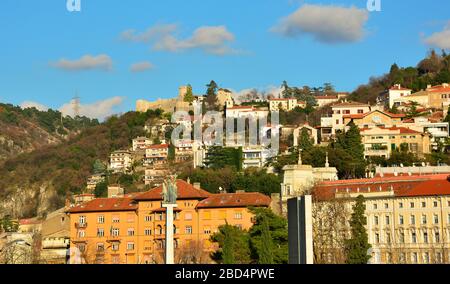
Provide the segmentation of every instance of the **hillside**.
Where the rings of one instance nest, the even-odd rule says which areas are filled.
[[[94,161],[98,159],[106,163],[110,152],[119,149],[128,148],[133,138],[144,133],[143,126],[149,118],[160,115],[160,111],[155,113],[150,111],[146,113],[129,112],[120,117],[111,117],[102,124],[85,129],[78,135],[70,137],[67,141],[58,145],[45,146],[37,151],[22,154],[6,161],[0,168],[0,214],[10,214],[16,217],[28,217],[42,214],[61,207],[64,203],[65,198],[72,193],[78,193],[84,188],[87,177],[92,174]]]
[[[415,66],[401,68],[395,62],[391,67],[388,73],[379,77],[372,77],[368,84],[359,86],[350,96],[350,99],[365,103],[375,103],[378,95],[395,84],[400,84],[405,87],[409,88],[416,92],[427,88],[427,85],[437,85],[450,82],[450,56],[444,50],[441,55],[437,54],[434,50],[431,50],[427,57],[422,60]]]
[[[28,153],[49,145],[55,145],[67,140],[70,135],[77,134],[83,129],[93,126],[98,125],[98,121],[84,117],[80,117],[76,119],[69,117],[62,117],[60,112],[51,110],[45,111],[40,111],[34,108],[23,109],[9,104],[0,104],[0,164],[6,160],[14,157],[22,153]]]

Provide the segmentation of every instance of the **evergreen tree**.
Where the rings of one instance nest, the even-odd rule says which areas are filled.
[[[274,264],[273,255],[273,244],[269,228],[268,222],[266,218],[265,217],[262,223],[261,242],[261,246],[258,263],[261,264]]]
[[[192,103],[194,101],[194,97],[192,87],[189,83],[187,86],[187,91],[184,97],[184,102]]]
[[[351,229],[351,238],[345,241],[345,245],[347,256],[347,264],[367,264],[371,257],[368,254],[368,250],[372,247],[368,242],[368,235],[365,226],[368,223],[364,214],[366,209],[364,197],[361,195],[356,198],[356,202],[353,207],[353,211],[350,223]]]
[[[93,170],[94,174],[101,174],[105,172],[106,170],[106,166],[98,159],[96,159],[93,165]]]
[[[446,122],[450,123],[450,108],[449,106],[447,113],[446,118],[445,116],[444,122]]]
[[[304,127],[301,131],[298,144],[299,149],[302,149],[303,151],[307,151],[311,149],[314,145],[313,139],[311,138],[307,129],[305,128]]]
[[[206,100],[206,102],[208,110],[218,110],[219,106],[218,105],[217,93],[218,87],[217,83],[213,80],[207,85]]]
[[[282,97],[285,98],[291,98],[292,96],[291,89],[288,85],[287,81],[283,81],[282,86],[281,86],[283,90],[282,93]]]
[[[222,250],[223,260],[223,264],[235,264],[234,252],[233,243],[233,237],[230,231],[232,229],[227,225],[224,230],[224,242]]]

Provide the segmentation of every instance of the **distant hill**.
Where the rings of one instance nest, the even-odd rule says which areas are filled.
[[[40,111],[35,108],[31,108],[23,109],[19,107],[8,104],[0,104],[0,164],[6,160],[14,157],[20,154],[34,151],[49,145],[55,145],[67,140],[70,136],[78,133],[82,130],[99,124],[98,120],[92,120],[85,117],[79,117],[75,119],[68,116],[63,118],[60,112],[52,110],[44,111]]]
[[[21,154],[16,157],[7,160],[0,167],[0,214],[10,214],[16,217],[29,217],[48,212],[61,207],[64,203],[65,198],[72,193],[79,193],[85,186],[86,180],[93,172],[93,163],[98,159],[107,163],[110,152],[118,149],[129,148],[132,138],[144,134],[144,125],[149,118],[161,115],[159,111],[143,113],[130,112],[118,117],[113,116],[102,123],[82,130],[79,134],[70,136],[67,141],[56,145],[43,146],[36,151]]]

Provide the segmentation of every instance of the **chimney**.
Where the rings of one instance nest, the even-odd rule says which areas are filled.
[[[429,84],[428,84],[427,87],[427,89],[429,89],[433,86]]]
[[[195,188],[200,189],[201,189],[201,183],[197,182],[194,182],[193,185]]]

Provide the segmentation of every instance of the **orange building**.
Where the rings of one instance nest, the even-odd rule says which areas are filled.
[[[147,192],[131,195],[121,198],[107,198],[95,199],[77,206],[70,209],[71,263],[77,263],[80,258],[86,263],[113,263],[128,264],[151,263],[162,263],[164,258],[165,236],[165,209],[161,208],[162,196],[162,187],[158,187]],[[217,231],[218,227],[227,223],[247,230],[253,225],[252,221],[253,215],[247,208],[252,207],[269,207],[271,201],[269,197],[259,193],[248,193],[212,194],[181,180],[177,180],[178,191],[177,206],[174,216],[175,260],[179,262],[190,262],[192,257],[201,262],[210,262],[209,253],[216,249],[215,244],[210,242],[210,236]],[[79,257],[75,257],[76,252]]]

